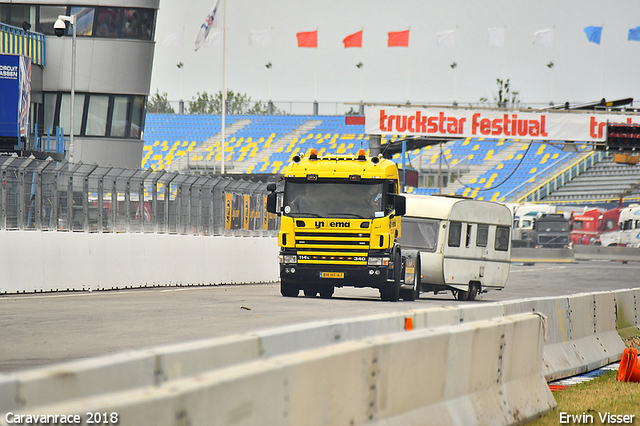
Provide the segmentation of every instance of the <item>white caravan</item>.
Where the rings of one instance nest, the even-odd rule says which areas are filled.
[[[438,293],[449,289],[458,300],[474,300],[477,294],[492,289],[502,289],[505,285],[509,274],[511,249],[510,240],[512,217],[510,210],[502,204],[457,197],[443,196],[421,196],[406,194],[406,212],[402,220],[401,244],[403,248],[402,254],[406,261],[404,292],[413,291],[416,297],[422,291]]]

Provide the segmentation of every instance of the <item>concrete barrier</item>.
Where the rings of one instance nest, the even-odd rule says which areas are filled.
[[[30,292],[80,290],[95,290],[161,286],[273,282],[280,280],[277,259],[278,249],[276,237],[255,238],[129,233],[94,233],[15,231],[0,231],[0,294]],[[251,268],[237,267],[237,259],[251,259]]]
[[[626,324],[637,320],[636,302],[640,289],[548,298],[528,299],[498,303],[450,306],[348,319],[331,320],[281,327],[238,336],[231,336],[162,347],[150,350],[133,352],[74,362],[8,375],[0,375],[0,412],[23,410],[84,398],[98,398],[104,394],[133,392],[137,389],[162,386],[218,370],[308,350],[328,348],[336,344],[372,338],[378,335],[390,335],[405,331],[405,318],[411,318],[414,329],[447,327],[517,314],[537,312],[544,315],[543,328],[546,340],[541,355],[541,373],[548,381],[590,370],[619,359],[625,346],[616,331],[616,324]],[[466,348],[463,353],[475,357],[473,345],[466,345],[465,340],[461,340],[454,346]],[[519,340],[517,345],[528,343]]]
[[[512,248],[511,257],[511,262],[524,263],[566,263],[575,262],[574,250],[570,249],[540,248]]]
[[[540,372],[543,338],[542,319],[532,313],[447,327],[389,334],[252,361],[169,382],[159,386],[131,390],[20,411],[31,414],[78,414],[84,418],[87,412],[118,413],[119,425],[227,425],[231,424],[262,425],[299,424],[310,425],[337,424],[376,424],[401,425],[438,418],[438,424],[519,424],[555,407],[555,402]],[[7,424],[3,415],[0,424]]]
[[[620,359],[625,346],[616,329],[616,321],[615,292],[604,292],[569,296],[504,302],[505,315],[526,312],[539,312],[546,317],[546,341],[543,353],[543,375],[550,381],[586,372]]]
[[[587,246],[581,245],[577,245],[573,247],[576,260],[598,260],[621,261],[640,261],[640,249],[628,247],[611,247],[595,246],[591,245]]]
[[[626,338],[640,335],[640,289],[631,289],[624,291],[618,291],[615,293],[616,313],[616,329],[622,338]]]

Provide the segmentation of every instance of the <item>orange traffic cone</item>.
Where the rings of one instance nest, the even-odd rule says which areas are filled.
[[[640,382],[640,359],[638,356],[638,349],[633,349],[632,357],[631,357],[625,378],[625,381],[630,382]]]
[[[630,357],[631,353],[631,349],[630,348],[626,348],[623,350],[623,354],[620,362],[619,369],[617,375],[617,381],[625,381],[625,377],[629,366]]]
[[[634,382],[640,382],[640,360],[638,357],[638,350],[636,349],[624,348],[623,354],[617,376],[617,381]]]

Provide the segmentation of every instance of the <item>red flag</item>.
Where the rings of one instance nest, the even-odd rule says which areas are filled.
[[[388,47],[408,47],[409,41],[409,29],[404,31],[396,32],[388,32]]]
[[[356,47],[361,48],[362,46],[362,42],[363,30],[361,30],[344,38],[343,42],[345,47],[345,48]]]
[[[317,48],[317,29],[316,31],[306,32],[301,32],[297,33],[298,47]]]

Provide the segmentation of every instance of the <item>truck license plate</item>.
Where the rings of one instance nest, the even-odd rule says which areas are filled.
[[[344,278],[344,273],[342,272],[320,272],[320,278]]]

